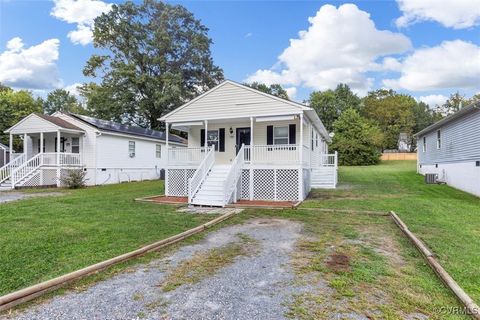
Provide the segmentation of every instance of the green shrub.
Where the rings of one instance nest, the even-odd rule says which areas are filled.
[[[63,185],[71,189],[76,189],[80,188],[85,187],[86,183],[86,172],[80,169],[74,169],[72,170],[68,170],[68,173],[60,179],[62,184]]]

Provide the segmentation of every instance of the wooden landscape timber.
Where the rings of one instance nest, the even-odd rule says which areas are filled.
[[[448,288],[454,293],[457,298],[466,308],[468,315],[477,320],[480,320],[480,308],[473,300],[457,283],[440,264],[430,249],[409,230],[407,226],[398,216],[395,212],[391,211],[390,214],[394,222],[400,229],[413,243],[426,259],[429,265]]]

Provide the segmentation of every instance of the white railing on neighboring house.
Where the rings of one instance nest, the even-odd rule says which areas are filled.
[[[24,163],[13,171],[11,175],[12,188],[13,188],[17,185],[16,184],[20,182],[38,169],[42,164],[43,157],[43,153],[39,153]]]
[[[13,171],[24,163],[26,159],[26,155],[22,153],[23,154],[16,154],[16,157],[12,159],[9,163],[0,168],[0,183],[1,183],[10,178]]]
[[[240,147],[238,154],[232,162],[223,187],[224,195],[223,201],[224,205],[228,204],[230,199],[235,191],[239,179],[241,175],[244,164],[244,151],[245,147],[242,143],[241,149]]]
[[[211,168],[213,167],[215,160],[215,151],[213,147],[208,147],[206,155],[203,152],[204,157],[194,174],[188,181],[188,203],[190,203],[202,184]]]
[[[205,147],[197,147],[195,148],[169,148],[167,154],[168,152],[168,165],[173,166],[198,165],[205,157]]]
[[[286,145],[263,145],[245,146],[244,153],[244,161],[248,163],[265,164],[298,164],[300,159],[299,150],[299,145]]]

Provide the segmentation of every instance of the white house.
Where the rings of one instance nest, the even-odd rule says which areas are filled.
[[[424,174],[430,173],[437,174],[439,180],[461,190],[480,196],[480,101],[470,105],[426,128],[415,135],[417,139],[418,159],[417,167],[419,173]]]
[[[166,196],[186,196],[190,204],[221,206],[240,200],[301,201],[306,197],[312,187],[335,188],[337,181],[337,154],[328,154],[328,144],[330,138],[316,112],[310,107],[261,92],[246,86],[227,80],[210,90],[159,119],[166,123],[167,128],[171,127],[188,133],[188,148],[168,148],[166,184]]]
[[[4,166],[5,164],[9,162],[10,156],[10,152],[11,152],[9,147],[1,143],[0,144],[0,167]]]
[[[10,133],[10,151],[12,147],[13,136],[18,135],[23,139],[23,153],[12,156],[10,161],[0,169],[0,181],[3,189],[32,186],[60,185],[60,177],[70,169],[81,169],[86,171],[87,185],[96,185],[116,183],[127,181],[155,179],[159,179],[161,170],[166,168],[166,138],[164,132],[141,128],[93,118],[81,115],[58,112],[52,115],[31,114],[4,132]],[[186,147],[186,141],[178,136],[169,135],[170,146],[177,147]]]

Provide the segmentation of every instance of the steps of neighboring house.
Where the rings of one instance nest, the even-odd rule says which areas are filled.
[[[336,175],[336,171],[334,167],[318,167],[320,168],[316,168],[312,169],[311,174],[311,187],[314,188],[334,188],[335,186]]]
[[[230,169],[230,165],[214,165],[201,186],[199,190],[193,198],[191,203],[195,205],[216,206],[222,206],[224,205],[223,201],[224,191],[223,189],[224,183]]]

